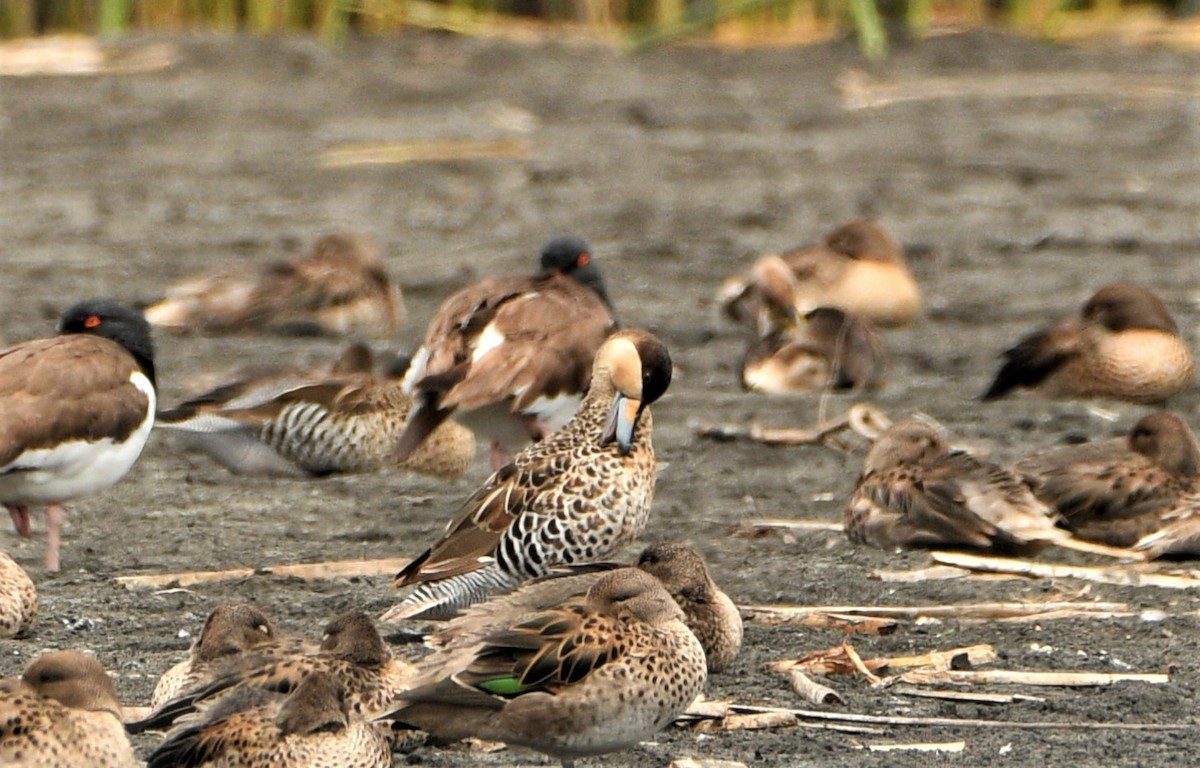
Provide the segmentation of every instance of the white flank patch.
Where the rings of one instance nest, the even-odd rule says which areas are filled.
[[[0,499],[27,502],[60,502],[99,491],[117,482],[126,474],[140,455],[153,426],[156,407],[156,395],[153,387],[142,371],[134,371],[129,381],[146,395],[149,401],[147,416],[123,444],[107,438],[92,442],[77,440],[61,444],[53,448],[26,451],[10,464],[0,468],[0,473],[17,466],[24,471],[0,474]]]
[[[552,397],[543,396],[536,399],[530,406],[522,410],[524,414],[535,416],[545,429],[548,434],[558,431],[566,425],[578,410],[582,401],[582,396],[578,394],[562,393]]]
[[[505,335],[495,326],[495,323],[489,323],[483,330],[478,337],[472,353],[472,362],[477,362],[487,353],[505,343],[506,339]]]
[[[425,376],[426,370],[431,354],[430,349],[426,346],[422,345],[417,351],[410,362],[409,366],[402,381],[402,389],[405,394],[412,395],[419,380]]]

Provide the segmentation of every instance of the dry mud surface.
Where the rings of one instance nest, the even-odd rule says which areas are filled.
[[[736,54],[681,47],[628,56],[578,44],[500,42],[421,34],[327,50],[307,40],[175,39],[179,60],[166,71],[132,76],[0,79],[0,342],[49,333],[55,314],[75,299],[100,293],[138,301],[202,267],[292,255],[319,233],[345,227],[375,237],[407,292],[410,322],[388,345],[411,349],[439,298],[471,276],[531,269],[537,246],[551,234],[574,231],[591,239],[623,319],[662,334],[679,364],[676,382],[655,413],[655,443],[666,467],[645,539],[682,539],[702,549],[720,582],[741,603],[896,604],[1069,598],[1128,602],[1130,618],[1022,623],[904,623],[893,637],[853,639],[863,657],[989,642],[1012,669],[1172,672],[1170,685],[1031,690],[1041,701],[992,706],[938,704],[834,678],[851,712],[1021,721],[1192,724],[1200,694],[1196,596],[1190,592],[1038,580],[881,583],[871,571],[921,567],[928,556],[855,550],[837,533],[731,539],[730,526],[761,516],[836,519],[862,459],[819,449],[700,441],[691,429],[700,419],[799,426],[817,419],[817,398],[768,398],[741,393],[735,377],[742,336],[718,317],[710,297],[722,276],[760,252],[804,242],[856,214],[877,214],[910,247],[929,310],[917,326],[887,335],[891,381],[875,400],[895,416],[919,409],[946,423],[959,440],[1006,457],[1071,436],[1104,437],[1125,431],[1142,410],[1112,404],[1113,422],[1078,404],[1012,400],[984,406],[975,401],[1004,345],[1115,279],[1140,280],[1163,294],[1190,340],[1197,334],[1200,237],[1200,61],[1190,55],[1151,50],[1073,49],[973,32],[902,49],[871,73],[904,100],[862,109],[849,109],[836,83],[862,64],[850,44]],[[124,590],[113,583],[119,574],[415,555],[484,476],[482,464],[452,483],[393,473],[304,482],[236,477],[158,433],[131,474],[112,490],[72,505],[59,575],[41,570],[42,539],[21,543],[6,528],[0,540],[36,576],[42,615],[27,639],[0,642],[0,674],[14,673],[43,648],[90,648],[114,672],[126,704],[145,704],[156,675],[181,657],[211,606],[233,599],[258,602],[287,630],[317,634],[325,619],[354,606],[378,613],[393,601],[387,577],[311,583],[262,577],[166,592]],[[674,729],[652,743],[587,764],[652,766],[690,755],[778,765],[1189,764],[1195,730],[1152,732],[1004,727],[896,727],[881,735],[855,736],[798,728],[704,736]],[[161,401],[173,403],[212,374],[252,361],[317,362],[338,348],[332,340],[158,337]],[[711,694],[755,703],[802,706],[783,680],[760,671],[764,662],[839,644],[840,632],[750,624],[745,652],[731,673],[713,677]],[[344,143],[447,138],[526,141],[525,157],[323,169],[321,154]],[[407,762],[435,765],[514,764],[542,759],[516,750],[481,756],[422,747]],[[869,743],[963,740],[966,752],[955,756],[866,752]],[[1171,404],[1197,425],[1195,393]],[[1137,615],[1153,608],[1167,615],[1157,622]],[[826,406],[838,414],[849,400],[835,397]]]

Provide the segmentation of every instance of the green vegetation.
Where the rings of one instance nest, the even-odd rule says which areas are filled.
[[[393,33],[405,27],[439,28],[465,34],[482,34],[546,22],[569,25],[591,36],[620,41],[633,50],[689,35],[732,44],[806,42],[854,32],[865,55],[876,58],[886,55],[890,32],[920,37],[938,22],[975,25],[989,21],[1036,34],[1056,35],[1068,14],[1117,23],[1129,5],[1119,0],[0,0],[0,38],[59,32],[95,33],[108,36],[134,31],[172,31],[196,29],[257,34],[308,32],[336,44],[351,30],[370,35]]]

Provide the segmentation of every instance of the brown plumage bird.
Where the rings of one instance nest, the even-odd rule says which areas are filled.
[[[695,549],[681,544],[659,543],[644,549],[634,566],[657,578],[684,612],[686,623],[704,648],[709,672],[722,671],[734,661],[740,651],[743,635],[743,624],[735,603],[714,582],[703,559]],[[549,575],[525,583],[515,591],[472,606],[429,638],[428,643],[443,654],[458,653],[499,628],[514,616],[553,608],[572,598],[581,597],[598,581],[619,565],[603,563],[556,569]]]
[[[29,629],[36,615],[38,602],[36,587],[28,574],[11,556],[4,552],[0,552],[0,638],[12,637],[23,633]]]
[[[554,565],[593,562],[606,557],[641,533],[648,518],[657,472],[652,443],[652,421],[649,406],[665,393],[673,373],[668,349],[649,332],[625,329],[608,337],[597,352],[585,402],[567,426],[519,453],[470,497],[440,539],[397,574],[396,587],[417,587],[400,603],[382,616],[383,622],[412,618],[450,618],[461,608],[517,586],[521,581],[546,574]]]
[[[938,431],[920,421],[899,421],[881,434],[868,452],[862,473],[847,505],[844,520],[846,533],[852,542],[883,548],[960,547],[1007,553],[1023,553],[1037,550],[1047,543],[1070,539],[1069,533],[1055,526],[1056,517],[1016,476],[997,465],[976,458],[962,451],[952,450]]]
[[[628,748],[667,727],[701,693],[707,677],[704,651],[684,621],[683,613],[657,579],[638,569],[624,568],[605,574],[584,595],[544,611],[512,615],[463,653],[444,658],[433,657],[423,664],[415,686],[399,695],[397,702],[379,717],[424,730],[436,738],[452,740],[473,736],[529,747],[557,758],[568,768],[575,759]]]
[[[797,326],[772,332],[751,344],[743,360],[741,373],[743,386],[749,390],[773,394],[843,390],[861,391],[874,389],[881,383],[884,365],[882,343],[878,334],[867,320],[833,307],[819,307],[805,315]]]
[[[1119,547],[1134,547],[1151,535],[1155,547],[1141,546],[1155,554],[1190,554],[1200,554],[1195,541],[1189,544],[1183,530],[1196,493],[1200,493],[1200,446],[1188,424],[1174,414],[1159,412],[1141,418],[1125,438],[1094,443],[1062,446],[1036,453],[1016,465],[1039,498],[1057,510],[1066,525],[1078,537]]]
[[[1098,397],[1148,403],[1156,402],[1193,387],[1195,371],[1194,359],[1179,334],[1175,321],[1157,296],[1139,285],[1119,283],[1102,287],[1085,303],[1080,312],[1051,327],[1031,334],[1003,353],[1004,360],[983,400],[999,399],[1015,389],[1028,389],[1049,398],[1087,398]]]
[[[235,473],[293,476],[312,476],[377,470],[391,465],[389,457],[412,410],[413,398],[404,392],[400,378],[374,373],[374,355],[366,345],[356,344],[345,350],[329,371],[263,371],[240,377],[158,414],[157,427],[180,434],[188,445],[204,452]],[[404,469],[444,477],[459,475],[469,467],[475,453],[475,438],[469,429],[455,422],[442,423],[400,466]]]
[[[919,287],[906,265],[903,248],[879,223],[868,219],[859,219],[843,225],[829,233],[821,244],[799,248],[778,255],[772,254],[761,257],[747,272],[727,278],[717,296],[727,315],[765,335],[787,325],[792,317],[801,316],[820,306],[832,306],[868,319],[877,326],[887,328],[907,325],[920,314],[922,301]]]
[[[0,351],[0,500],[8,510],[20,537],[31,536],[29,505],[46,504],[48,527],[45,567],[52,572],[59,569],[59,533],[64,517],[63,502],[103,490],[123,477],[139,457],[154,423],[156,396],[152,341],[149,326],[139,312],[102,298],[78,303],[64,313],[56,337],[29,341]]]
[[[506,455],[534,438],[559,430],[574,414],[587,387],[596,350],[617,324],[604,283],[587,242],[573,236],[551,239],[542,249],[539,274],[531,277],[518,276],[492,277],[472,285],[446,298],[430,322],[424,342],[415,355],[405,379],[406,388],[418,402],[396,447],[396,459],[404,460],[423,443],[437,426],[453,415],[493,443],[493,470],[504,464]]]
[[[393,283],[374,245],[361,235],[338,232],[317,238],[309,255],[296,260],[273,262],[258,268],[235,266],[171,286],[165,298],[147,308],[146,317],[151,324],[179,333],[201,332],[212,333],[264,331],[293,335],[344,335],[354,333],[381,335],[395,330],[404,318],[404,306],[399,287]]]
[[[383,709],[399,691],[407,687],[415,668],[410,663],[395,656],[384,643],[371,619],[361,612],[353,611],[336,618],[326,626],[324,638],[317,652],[298,651],[290,653],[244,653],[222,669],[223,674],[208,684],[167,702],[143,720],[128,724],[129,732],[136,733],[169,725],[182,715],[194,712],[198,704],[215,701],[239,689],[253,688],[286,693],[295,689],[304,678],[317,671],[329,673],[343,686],[350,711],[361,716]]]
[[[173,666],[162,675],[155,687],[150,703],[151,709],[157,709],[172,700],[210,684],[236,670],[240,658],[252,653],[257,660],[265,659],[269,655],[288,655],[317,652],[318,646],[303,638],[280,635],[272,622],[259,608],[246,603],[220,604],[211,612],[190,652],[189,657]]]
[[[288,696],[264,691],[225,700],[201,712],[172,732],[148,759],[148,768],[328,768],[389,768],[392,764],[392,737],[387,728],[371,724],[350,712],[343,684],[332,674],[316,671],[303,679]]]
[[[0,765],[28,768],[131,768],[140,765],[133,752],[121,722],[121,707],[112,683],[102,665],[93,658],[74,651],[56,651],[44,655],[30,663],[20,678],[0,681]]]

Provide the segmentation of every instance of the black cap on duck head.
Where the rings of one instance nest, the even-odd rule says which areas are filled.
[[[99,298],[82,301],[69,308],[62,316],[58,328],[59,334],[90,334],[106,338],[119,344],[131,353],[147,378],[156,386],[153,342],[149,325],[140,311],[123,305],[110,299]]]
[[[1102,287],[1085,303],[1082,313],[1084,320],[1097,323],[1115,332],[1133,329],[1154,329],[1174,334],[1178,332],[1177,325],[1160,299],[1148,290],[1140,286],[1132,284],[1117,283]]]
[[[543,273],[557,272],[571,276],[594,290],[608,307],[612,307],[605,283],[596,264],[589,244],[581,238],[573,236],[560,236],[547,241],[542,247],[540,259],[540,267]]]
[[[648,405],[658,400],[667,390],[671,381],[673,369],[669,353],[665,345],[648,331],[628,329],[611,334],[598,351],[593,368],[593,387],[606,386],[613,390],[613,401],[608,419],[599,443],[606,446],[615,440],[622,455],[630,452],[635,428],[642,413]]]

